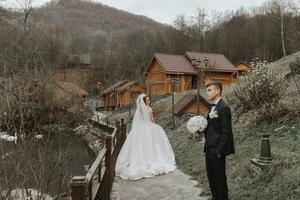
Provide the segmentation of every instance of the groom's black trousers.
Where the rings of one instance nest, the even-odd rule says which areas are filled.
[[[226,159],[227,158],[223,157],[220,158],[213,154],[208,150],[206,152],[206,165],[208,178],[213,198],[213,200],[228,200],[228,192],[226,176],[226,172],[225,167],[226,163]]]

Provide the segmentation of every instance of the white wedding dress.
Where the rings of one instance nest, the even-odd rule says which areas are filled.
[[[146,94],[141,94],[137,100],[137,109],[134,116],[131,130],[123,146],[117,159],[115,170],[118,177],[119,175],[122,179],[137,180],[143,178],[149,177],[153,177],[157,175],[170,172],[175,170],[176,166],[174,153],[167,137],[164,131],[160,126],[156,124],[151,121],[151,108],[145,104],[143,98]]]

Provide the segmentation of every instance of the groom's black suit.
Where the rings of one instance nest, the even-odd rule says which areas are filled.
[[[217,105],[212,105],[209,112],[210,112],[213,106],[214,106],[218,116],[217,118],[211,118],[207,115],[208,125],[205,131],[205,137],[206,141],[204,151],[206,154],[206,165],[209,183],[214,200],[228,200],[228,193],[226,177],[226,156],[230,154],[234,154],[235,152],[232,130],[231,116],[231,112],[229,107],[221,98],[217,104]]]

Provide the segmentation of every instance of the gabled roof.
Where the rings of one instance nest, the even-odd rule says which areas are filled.
[[[190,106],[195,102],[196,102],[197,98],[197,94],[188,94],[190,95],[186,95],[179,100],[174,106],[174,113],[177,115],[182,115],[189,107]],[[200,101],[204,103],[207,107],[207,108],[209,107],[209,103],[206,100],[206,99],[201,96],[200,97]]]
[[[89,93],[74,83],[65,81],[55,81],[57,85],[67,92],[70,93],[75,94],[79,96],[84,97],[89,95]]]
[[[126,83],[117,89],[117,90],[121,92],[122,91],[128,88],[129,87],[131,87],[137,84],[139,82],[137,81],[130,81]]]
[[[116,88],[117,88],[127,83],[128,82],[130,81],[127,80],[123,80],[119,81],[114,84],[108,88],[104,90],[102,94],[106,94],[112,91]]]
[[[147,73],[153,61],[156,59],[157,61],[161,66],[167,74],[181,74],[179,73],[188,74],[196,74],[196,70],[195,69],[191,64],[191,63],[185,56],[181,55],[165,54],[159,53],[155,53],[151,61],[146,70],[146,74]]]
[[[238,71],[245,71],[249,69],[250,68],[249,64],[248,64],[245,62],[239,62],[239,63],[235,65],[235,69]]]
[[[185,54],[185,55],[190,61],[192,58],[204,60],[207,56],[208,60],[208,69],[214,71],[227,71],[232,72],[236,71],[235,67],[223,54],[207,53],[197,52],[187,51]]]

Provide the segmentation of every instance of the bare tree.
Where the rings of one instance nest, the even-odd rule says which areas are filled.
[[[44,34],[30,21],[30,17],[32,9],[32,1],[27,0],[21,1],[14,1],[19,6],[11,20],[19,23],[9,23],[5,29],[0,29],[0,57],[2,62],[0,64],[4,66],[5,76],[0,78],[0,128],[12,134],[16,133],[17,143],[11,145],[0,141],[0,157],[1,161],[0,172],[1,180],[4,180],[4,187],[6,191],[6,197],[10,200],[10,191],[15,188],[22,188],[27,189],[34,186],[42,194],[47,193],[51,182],[57,178],[52,176],[55,169],[63,164],[64,156],[63,158],[64,151],[61,149],[61,155],[49,166],[50,159],[49,154],[49,144],[50,132],[43,132],[42,127],[43,124],[51,124],[53,119],[53,113],[55,106],[53,99],[54,84],[52,76],[50,57],[51,53],[47,51],[48,42]],[[44,139],[42,145],[38,145],[34,136],[42,133],[48,137]],[[61,184],[66,177],[61,176]]]
[[[207,20],[208,15],[205,9],[197,8],[195,12],[194,10],[194,15],[191,19],[191,25],[195,31],[195,37],[199,42],[199,50],[204,50],[204,48],[205,32],[208,30],[209,24],[208,18]]]
[[[270,12],[275,13],[275,15],[274,15],[280,22],[280,29],[281,41],[283,56],[286,56],[286,39],[285,32],[286,34],[285,18],[292,16],[296,14],[298,9],[297,4],[292,0],[273,0],[266,3],[266,7],[268,7]]]

